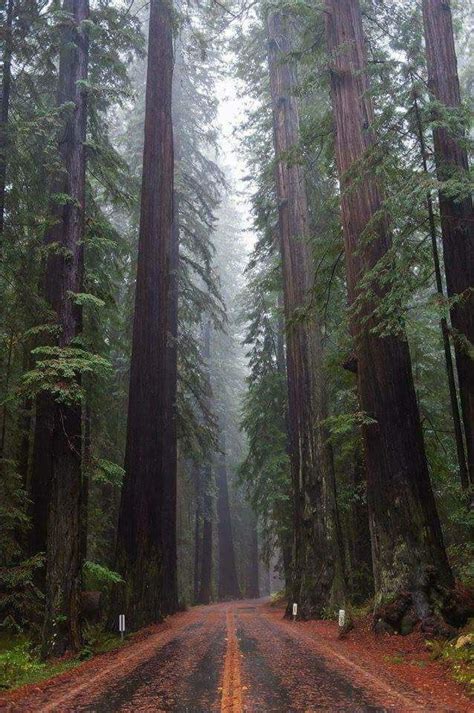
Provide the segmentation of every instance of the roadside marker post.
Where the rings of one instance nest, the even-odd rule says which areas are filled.
[[[295,621],[296,621],[297,613],[298,606],[297,603],[293,603],[292,611],[293,619]]]
[[[344,627],[345,623],[345,611],[344,609],[340,609],[339,611],[338,618],[338,625],[341,630]]]
[[[123,640],[125,631],[125,616],[124,614],[120,614],[119,617],[119,631],[121,635],[121,639]]]

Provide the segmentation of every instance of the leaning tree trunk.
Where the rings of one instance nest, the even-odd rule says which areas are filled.
[[[170,248],[168,311],[166,362],[166,380],[167,388],[164,423],[163,450],[164,495],[163,504],[163,547],[165,560],[164,565],[164,597],[166,610],[170,612],[175,611],[178,607],[177,546],[177,478],[178,456],[177,423],[178,334],[178,315],[180,244],[180,196],[178,190],[173,190],[173,223]],[[180,74],[181,66],[179,47],[175,47],[174,81],[172,87],[172,119],[174,143],[174,177],[179,174],[181,157],[180,120],[179,116],[181,88]]]
[[[442,316],[440,320],[440,325],[443,342],[444,354],[454,431],[460,478],[462,488],[466,490],[469,488],[469,474],[466,460],[461,417],[459,408],[454,366],[451,352],[450,331],[446,317]],[[438,247],[436,224],[432,197],[431,193],[427,193],[426,202],[432,249],[436,288],[440,301],[444,301],[444,292]],[[416,92],[413,90],[414,105],[413,106],[417,132],[419,141],[421,162],[424,174],[429,176],[427,153],[425,143],[423,125]]]
[[[454,299],[450,311],[468,460],[469,480],[474,486],[474,216],[472,196],[468,187],[463,190],[461,197],[457,197],[442,187],[439,194],[443,250],[448,298]],[[423,0],[423,13],[429,88],[436,100],[450,110],[460,110],[461,99],[451,13],[449,0]],[[444,126],[442,114],[436,117],[439,123],[433,130],[436,167],[439,181],[462,180],[469,186],[469,162],[463,132],[456,133]]]
[[[170,391],[167,381],[167,346],[168,338],[170,265],[173,217],[173,138],[171,114],[171,98],[173,63],[172,5],[164,0],[151,0],[150,11],[142,190],[134,321],[133,329],[124,478],[119,515],[116,554],[116,567],[125,580],[114,602],[114,614],[126,613],[129,628],[137,628],[158,620],[169,612],[170,603],[164,591],[165,582],[174,581],[174,574],[163,569],[176,566],[175,534],[170,531],[169,503],[164,502],[174,490],[173,476],[164,474],[164,444],[166,405],[169,401]],[[164,553],[168,545],[173,551]]]
[[[45,595],[45,616],[42,647],[43,656],[59,655],[69,648],[78,649],[81,641],[79,617],[82,558],[81,544],[81,507],[82,491],[81,468],[82,430],[82,408],[80,403],[58,403],[51,394],[45,393],[37,400],[32,475],[34,550],[46,552]],[[85,190],[87,105],[84,84],[88,70],[88,40],[86,22],[89,16],[88,0],[64,0],[63,10],[70,18],[70,22],[64,23],[59,59],[58,106],[71,105],[60,137],[59,152],[64,169],[54,183],[52,193],[70,197],[59,205],[53,198],[52,211],[56,222],[46,237],[46,243],[49,248],[44,280],[44,292],[59,327],[58,347],[68,349],[82,329],[82,313],[71,296],[82,290]]]
[[[336,157],[341,187],[341,203],[349,300],[352,307],[352,331],[356,346],[359,399],[364,418],[362,427],[367,474],[368,499],[377,610],[399,629],[404,616],[417,617],[428,627],[432,624],[435,604],[438,598],[453,586],[453,578],[447,559],[429,476],[407,342],[403,335],[379,337],[374,330],[379,325],[374,310],[387,293],[377,277],[377,265],[391,247],[391,240],[386,218],[383,214],[383,199],[375,168],[370,162],[370,150],[375,140],[370,128],[374,119],[366,67],[367,63],[359,0],[326,0],[326,32],[331,61],[331,86],[336,139]],[[381,605],[394,600],[392,608],[381,609]],[[368,280],[368,272],[372,275],[368,285],[361,286],[361,280]]]
[[[6,175],[7,169],[7,151],[8,131],[10,98],[11,78],[11,70],[13,43],[12,31],[13,25],[13,20],[14,0],[7,0],[5,21],[3,33],[3,61],[0,106],[0,234],[3,233],[4,224],[5,206]]]
[[[217,503],[218,531],[218,554],[219,558],[218,577],[218,596],[220,600],[231,599],[237,599],[241,596],[236,567],[229,500],[228,483],[225,450],[225,433],[222,437],[222,445],[223,453],[219,455],[219,459],[217,467],[217,486],[218,490]]]
[[[289,58],[293,46],[290,40],[291,24],[288,17],[282,13],[269,13],[267,21],[270,85],[273,108],[274,145],[276,156],[276,184],[279,207],[279,224],[287,346],[288,418],[289,444],[294,500],[294,547],[292,597],[299,605],[298,613],[302,617],[322,616],[324,610],[342,605],[345,597],[343,558],[336,532],[333,473],[322,421],[326,417],[321,330],[316,320],[310,323],[307,315],[303,321],[299,314],[309,303],[313,286],[313,265],[309,244],[309,221],[303,169],[291,154],[297,149],[300,138],[298,103],[295,94],[297,83],[295,69]]]

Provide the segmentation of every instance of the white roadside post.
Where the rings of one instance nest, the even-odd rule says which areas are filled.
[[[345,611],[344,609],[340,609],[339,611],[338,618],[338,623],[339,629],[342,629],[344,627],[345,623]]]
[[[121,635],[121,639],[123,640],[125,631],[125,616],[124,614],[120,614],[119,617],[119,630]]]
[[[298,606],[297,603],[293,603],[292,611],[293,619],[295,621],[296,621],[297,613]]]

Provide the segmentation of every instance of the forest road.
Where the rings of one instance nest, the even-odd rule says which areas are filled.
[[[134,711],[138,712],[161,711],[237,713],[255,711],[338,711],[357,712],[398,711],[402,712],[459,710],[439,706],[434,698],[428,701],[426,692],[409,690],[398,680],[392,680],[357,657],[341,651],[338,640],[330,641],[306,632],[303,626],[284,620],[273,611],[265,600],[248,600],[197,607],[173,617],[146,636],[120,649],[97,658],[36,688],[31,686],[0,706],[4,711],[28,711],[44,713]]]

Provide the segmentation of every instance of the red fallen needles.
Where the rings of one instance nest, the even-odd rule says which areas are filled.
[[[356,662],[364,669],[382,678],[396,682],[407,691],[415,690],[427,696],[436,698],[437,710],[457,711],[466,713],[472,709],[472,702],[463,686],[452,679],[447,668],[442,662],[432,660],[426,645],[427,637],[418,624],[410,634],[405,635],[393,634],[387,632],[375,633],[372,615],[355,620],[352,629],[339,639],[337,621],[313,620],[295,623],[295,631],[300,630],[303,636],[314,636],[320,642],[326,642],[334,649]],[[282,615],[282,609],[273,609],[267,613],[273,618],[280,619]],[[357,685],[358,681],[353,678],[352,683]],[[360,680],[360,685],[364,688],[364,681]]]

